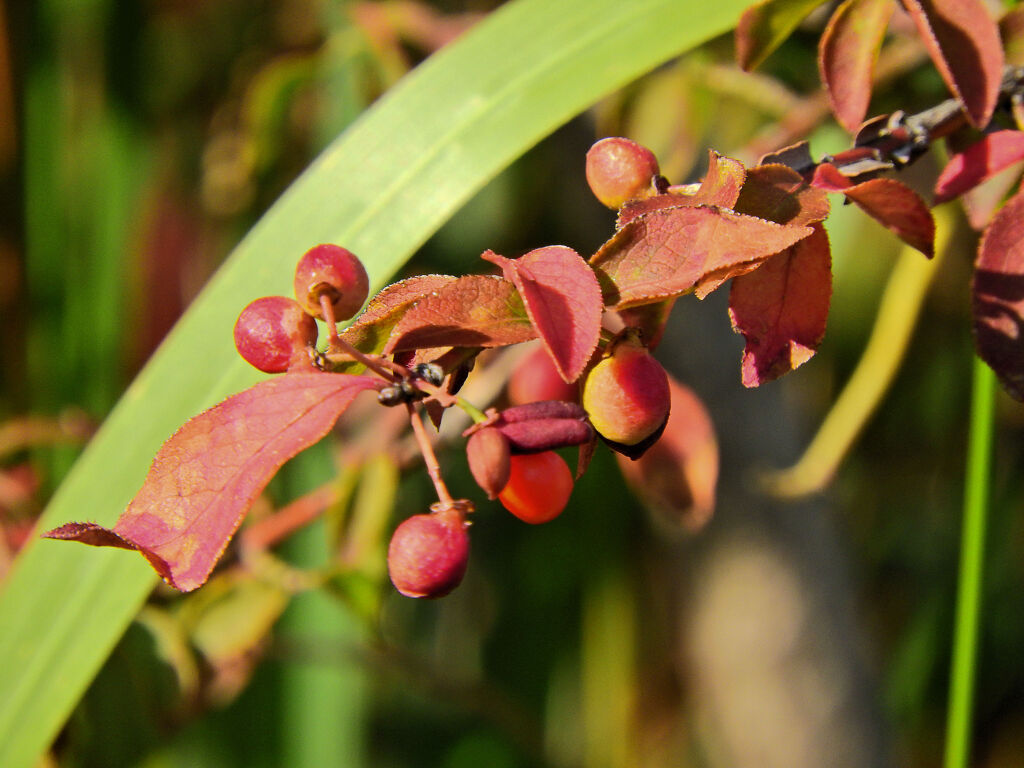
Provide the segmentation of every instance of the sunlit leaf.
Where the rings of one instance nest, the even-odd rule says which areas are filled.
[[[600,287],[594,272],[573,249],[563,246],[551,246],[531,251],[518,259],[508,259],[488,251],[482,257],[500,266],[506,278],[514,283],[520,294],[533,327],[545,346],[559,373],[566,382],[572,383],[580,376],[597,346],[600,336],[603,301]]]
[[[906,243],[919,250],[930,259],[934,254],[935,223],[930,209],[915,191],[898,180],[887,178],[877,178],[855,184],[831,164],[823,163],[816,168],[812,184],[819,189],[840,192],[878,222],[893,232]]]
[[[734,207],[739,212],[777,223],[795,226],[805,226],[825,220],[830,210],[828,198],[824,192],[807,184],[801,175],[791,168],[780,164],[767,164],[748,169],[746,179]]]
[[[952,93],[963,103],[968,117],[975,126],[983,127],[988,124],[997,101],[1003,72],[1004,58],[998,27],[982,0],[900,0],[913,20],[935,65]]]
[[[953,199],[973,188],[1005,168],[1024,159],[1024,131],[1001,130],[983,136],[964,151],[952,157],[941,173],[935,185],[935,200],[936,204]]]
[[[833,14],[819,42],[819,70],[835,115],[844,128],[851,132],[856,130],[866,116],[871,93],[874,67],[885,32],[894,9],[893,0],[845,0]]]
[[[1007,391],[1017,400],[1024,400],[1024,193],[1017,193],[996,215],[983,236],[979,249],[972,288],[974,335],[979,356],[994,370]]]
[[[408,278],[386,287],[370,300],[362,314],[341,334],[343,339],[365,353],[381,353],[391,332],[406,311],[418,301],[455,280],[455,276],[437,275],[424,275]]]
[[[746,341],[742,364],[742,381],[746,387],[755,387],[779,377],[801,365],[813,356],[824,335],[832,291],[832,279],[829,240],[823,227],[816,225],[813,234],[782,252],[771,257],[757,270],[734,279],[731,290],[729,311],[734,330],[743,335]]]
[[[406,313],[395,327],[384,351],[389,354],[409,350],[438,347],[493,347],[519,343],[537,337],[520,296],[511,281],[495,276],[469,275],[458,278],[420,301]]]
[[[203,585],[254,500],[286,461],[324,437],[355,397],[362,391],[382,386],[381,379],[319,372],[287,374],[259,383],[189,420],[160,448],[141,489],[111,530],[93,523],[69,523],[45,534],[48,538],[73,540],[96,546],[110,546],[136,550],[143,554],[169,585],[186,592]]]
[[[811,230],[805,227],[788,227],[758,218],[711,206],[699,206],[659,210],[640,216],[618,231],[590,260],[601,282],[607,304],[620,308],[650,303],[702,288],[697,295],[703,295],[728,278],[751,270],[770,255],[778,253],[809,234]]]

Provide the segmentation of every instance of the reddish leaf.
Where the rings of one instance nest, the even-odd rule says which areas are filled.
[[[871,216],[909,245],[919,250],[930,259],[934,253],[935,224],[930,210],[917,193],[897,180],[885,178],[879,178],[856,184],[843,191],[845,195]]]
[[[758,218],[711,206],[699,206],[655,211],[636,218],[612,237],[591,259],[591,264],[601,281],[606,303],[617,308],[622,308],[650,303],[695,290],[701,297],[728,278],[751,270],[770,255],[781,251],[810,234],[810,228],[783,226]]]
[[[959,200],[964,209],[969,226],[977,232],[985,229],[1019,180],[1024,169],[1024,161],[1012,165],[960,196]]]
[[[818,61],[821,78],[826,87],[833,111],[841,125],[853,133],[864,120],[870,99],[874,67],[883,38],[894,8],[892,0],[845,0],[833,14],[820,40]]]
[[[71,539],[96,546],[111,546],[139,550],[170,585],[185,592],[202,586],[254,500],[286,461],[324,437],[355,397],[364,390],[381,388],[382,382],[376,378],[316,372],[287,374],[259,383],[191,419],[162,446],[151,465],[143,486],[111,530],[92,523],[70,523],[43,535],[52,538]]]
[[[979,356],[996,372],[1006,390],[1017,400],[1024,400],[1024,193],[1018,192],[996,215],[981,241],[972,288],[975,341]]]
[[[671,408],[666,426],[659,440],[635,461],[617,453],[617,460],[627,482],[648,508],[664,522],[674,526],[681,525],[690,530],[697,530],[709,520],[714,510],[719,464],[718,446],[712,422],[702,402],[689,388],[670,377]]]
[[[745,182],[734,207],[736,211],[780,224],[795,226],[805,226],[822,221],[828,216],[830,209],[827,195],[806,183],[803,177],[793,169],[781,164],[771,164],[754,167],[748,170]]]
[[[997,25],[989,13],[983,0],[900,0],[917,27],[932,60],[950,90],[964,105],[968,117],[975,126],[982,128],[987,125],[997,102],[1004,65],[1003,51]]]
[[[744,69],[749,71],[760,65],[768,55],[778,47],[813,9],[821,4],[821,0],[763,0],[747,9],[739,20],[735,33],[736,56],[738,64]]]
[[[812,357],[824,335],[831,296],[831,263],[828,237],[823,228],[817,224],[812,235],[786,250],[771,257],[756,271],[736,278],[733,282],[730,297],[730,316],[734,329],[745,337],[746,343],[742,365],[742,381],[746,387],[755,387],[791,371]]]
[[[440,275],[423,275],[409,278],[387,286],[371,299],[362,313],[340,336],[365,354],[376,354],[382,351],[392,330],[407,310],[420,300],[456,280],[454,276]]]
[[[668,193],[628,202],[620,209],[616,224],[617,229],[623,227],[638,215],[660,209],[682,206],[714,205],[724,208],[733,208],[746,178],[746,170],[740,162],[724,156],[709,149],[709,165],[705,177],[695,190],[689,191],[692,186],[670,188]]]
[[[1024,159],[1024,132],[1008,130],[1001,130],[984,136],[964,151],[952,157],[940,175],[935,187],[935,203],[938,204],[955,198],[976,186],[1005,168]]]
[[[814,188],[822,190],[826,192],[842,192],[855,185],[853,181],[832,164],[823,162],[816,167],[813,176],[811,183]]]
[[[394,329],[384,351],[389,353],[432,347],[462,346],[473,347],[493,347],[519,343],[536,337],[522,300],[512,283],[504,278],[494,276],[471,275],[461,277],[421,300],[406,312]]]
[[[600,286],[593,271],[576,251],[564,246],[551,246],[531,251],[518,259],[507,259],[488,250],[482,258],[498,265],[517,288],[534,329],[544,344],[561,377],[568,383],[574,382],[582,373],[599,342],[603,305]]]

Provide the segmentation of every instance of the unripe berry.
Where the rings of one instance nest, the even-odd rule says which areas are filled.
[[[496,498],[508,482],[510,474],[510,447],[508,439],[495,427],[485,427],[472,433],[468,439],[466,448],[469,467],[477,483],[487,494],[490,499]]]
[[[567,464],[556,452],[546,451],[533,454],[513,455],[510,460],[510,474],[508,482],[498,497],[503,506],[514,515],[525,522],[532,524],[545,523],[559,516],[567,504],[573,488],[573,476]]]
[[[322,296],[328,296],[333,306],[335,320],[345,320],[355,315],[367,298],[369,287],[368,276],[360,260],[347,249],[331,244],[321,244],[307,251],[298,262],[294,279],[294,289],[296,298],[308,314],[325,320],[320,304]]]
[[[659,174],[658,162],[652,151],[637,143],[625,138],[612,137],[599,140],[588,150],[586,158],[586,178],[592,191],[599,201],[608,207],[617,210],[627,201],[639,197],[651,188],[652,182]]]
[[[271,296],[257,299],[244,308],[236,321],[233,332],[236,349],[245,360],[260,370],[269,373],[280,373],[296,365],[310,362],[309,349],[316,343],[318,331],[315,321],[292,299],[281,296]]]
[[[543,346],[538,346],[521,360],[510,377],[507,388],[509,402],[513,405],[520,405],[533,402],[549,400],[574,401],[578,399],[578,385],[566,383],[558,372],[550,356]]]
[[[432,513],[415,515],[402,522],[396,529],[390,541],[387,560],[390,578],[396,589],[405,596],[435,598],[446,595],[459,585],[466,571],[469,549],[468,525],[461,510],[456,508],[443,508]]]
[[[607,440],[628,446],[639,444],[664,426],[669,413],[671,396],[666,372],[642,344],[629,336],[614,346],[611,355],[603,359],[589,372],[583,387],[582,403],[596,431]]]

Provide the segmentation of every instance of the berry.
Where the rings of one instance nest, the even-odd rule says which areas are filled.
[[[540,524],[552,520],[561,514],[568,502],[573,486],[573,476],[567,464],[558,454],[550,450],[539,453],[510,456],[510,478],[498,497],[503,506],[516,517],[530,524]]]
[[[427,514],[419,514],[406,519],[396,528],[389,544],[387,560],[390,578],[397,590],[405,596],[435,598],[446,595],[459,585],[466,571],[469,549],[468,525],[461,510],[449,507]]]
[[[669,413],[671,396],[666,372],[635,337],[627,336],[614,346],[611,354],[600,361],[588,374],[583,387],[582,403],[595,429],[606,440],[628,446],[639,444],[663,428]]]
[[[468,439],[466,448],[469,467],[476,482],[487,494],[490,499],[496,498],[508,482],[510,474],[510,447],[508,439],[495,427],[485,427],[472,433]]]
[[[586,177],[591,190],[600,202],[610,208],[618,210],[627,201],[641,196],[651,188],[652,182],[659,174],[658,162],[652,151],[628,139],[613,137],[599,140],[588,150],[586,158]]]
[[[507,389],[509,402],[513,405],[520,405],[537,401],[551,400],[574,401],[578,399],[578,388],[576,384],[568,384],[562,378],[544,347],[538,346],[517,365],[509,380]]]
[[[323,295],[329,296],[333,307],[335,320],[345,320],[355,315],[367,298],[369,287],[368,276],[360,260],[347,249],[331,244],[321,244],[307,251],[298,262],[294,279],[294,289],[296,298],[308,314],[325,320],[320,303]]]
[[[296,365],[310,363],[309,351],[316,343],[318,331],[315,321],[292,299],[281,296],[271,296],[257,299],[244,308],[236,321],[233,332],[236,349],[244,359],[259,370],[269,373],[281,373]]]

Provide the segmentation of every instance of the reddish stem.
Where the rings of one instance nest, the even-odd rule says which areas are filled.
[[[329,334],[329,348],[343,352],[390,382],[404,375],[404,369],[396,364],[383,362],[378,358],[366,355],[345,340],[338,334],[333,305],[326,293],[319,297],[320,305]]]
[[[337,495],[337,483],[334,479],[296,499],[275,513],[246,527],[242,534],[242,547],[247,550],[267,549],[313,521],[334,501]]]
[[[406,404],[415,437],[421,451],[427,471],[435,487],[439,500],[444,507],[452,506],[454,501],[441,475],[440,466],[425,428],[419,415],[411,402]]]

